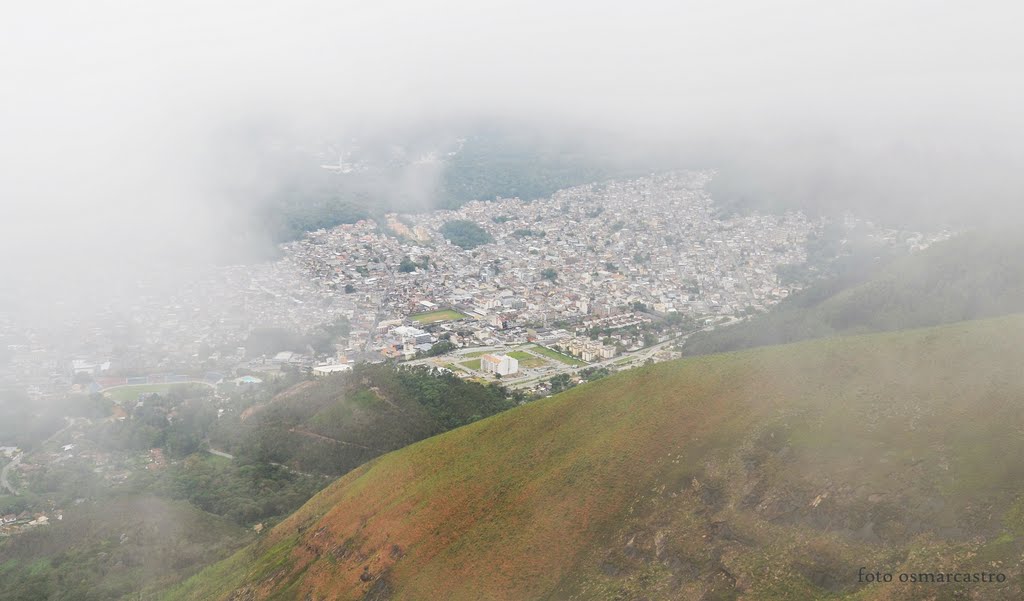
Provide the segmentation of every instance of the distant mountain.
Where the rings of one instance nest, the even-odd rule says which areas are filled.
[[[815,285],[777,305],[773,310],[738,324],[692,335],[685,347],[686,354],[706,354],[836,335],[903,329],[1024,312],[1024,239],[1015,233],[989,231],[966,234],[935,245],[925,251],[893,261],[878,270],[862,265]]]
[[[474,132],[463,140],[458,150],[447,159],[441,171],[432,206],[443,208],[456,208],[471,200],[492,200],[497,197],[507,198],[516,197],[529,200],[547,197],[559,190],[596,181],[648,172],[657,166],[650,163],[644,164],[611,156],[598,145],[581,137],[572,140],[565,138],[558,140],[546,139],[538,134],[491,127]]]
[[[380,218],[386,211],[407,212],[457,208],[470,201],[517,197],[528,200],[546,197],[561,189],[615,177],[636,176],[660,168],[680,166],[667,159],[651,156],[626,158],[623,153],[613,154],[608,149],[629,146],[618,140],[594,140],[592,134],[564,132],[558,136],[535,129],[492,124],[478,124],[424,131],[393,132],[388,136],[368,136],[344,149],[334,149],[337,154],[285,151],[278,148],[263,159],[268,176],[263,187],[271,191],[258,211],[262,225],[276,242],[300,238],[305,232],[369,218]]]
[[[1024,370],[1024,316],[1016,316],[910,331],[828,339],[662,363],[620,373],[421,442],[363,465],[337,481],[251,546],[170,591],[166,600],[357,599],[368,600],[711,599],[1019,599],[1022,595],[1024,536]],[[935,584],[899,583],[898,574],[975,573],[990,582]],[[861,571],[895,574],[892,584],[869,584],[858,576]]]

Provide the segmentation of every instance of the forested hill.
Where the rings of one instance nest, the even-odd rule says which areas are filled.
[[[267,404],[249,412],[240,421],[236,441],[230,449],[243,460],[261,463],[280,463],[303,471],[340,475],[381,454],[510,408],[513,404],[502,388],[466,381],[449,374],[438,374],[425,367],[420,368],[362,364],[352,372],[301,383],[281,393]]]
[[[423,133],[406,138],[365,140],[358,155],[349,158],[360,167],[347,173],[332,173],[320,168],[312,157],[277,157],[277,162],[290,163],[290,169],[269,184],[273,191],[261,211],[263,224],[276,242],[300,238],[305,232],[369,218],[380,219],[386,211],[406,212],[457,208],[469,201],[516,197],[529,200],[545,197],[561,189],[616,177],[636,176],[661,168],[679,168],[678,162],[650,156],[632,158],[614,157],[598,149],[625,147],[621,140],[592,143],[582,134],[549,137],[532,128],[517,130],[510,127],[487,126],[461,127],[461,138],[448,131]],[[434,157],[429,162],[416,161],[425,156]]]
[[[654,167],[650,164],[613,159],[595,150],[601,145],[578,142],[544,140],[538,135],[490,127],[466,137],[460,150],[449,159],[443,171],[435,193],[434,206],[445,208],[456,208],[471,200],[492,200],[496,197],[517,197],[528,200],[546,197],[561,189],[611,178],[644,173]]]
[[[849,333],[862,333],[912,328],[989,317],[1024,311],[1024,264],[1019,260],[1024,254],[1024,238],[1013,232],[974,232],[937,244],[922,252],[894,261],[873,274],[868,273],[821,282],[777,305],[773,310],[735,325],[696,334],[689,339],[685,348],[686,354],[707,354]]]
[[[194,573],[202,566],[226,556],[251,540],[252,533],[224,519],[199,510],[189,504],[150,496],[120,494],[98,501],[84,501],[60,521],[0,541],[0,601],[131,601],[154,599],[160,590]]]
[[[1024,417],[1019,400],[1024,397],[1024,319],[1020,315],[918,330],[826,339],[666,362],[623,372],[404,448],[348,473],[247,549],[197,575],[167,596],[167,601],[297,599],[372,600],[466,600],[755,599],[759,601],[841,599],[864,601],[973,598],[1000,601],[1024,598],[1024,462]],[[861,566],[869,572],[1002,574],[1002,581],[960,583],[869,583],[857,577]]]

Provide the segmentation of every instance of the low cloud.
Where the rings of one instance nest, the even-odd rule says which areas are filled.
[[[0,231],[5,277],[60,283],[83,274],[173,266],[214,256],[259,222],[256,213],[266,195],[294,172],[281,157],[310,156],[342,145],[353,137],[452,126],[480,120],[525,123],[544,132],[588,132],[596,139],[617,141],[605,152],[638,155],[655,151],[693,167],[718,167],[723,175],[722,193],[817,206],[906,206],[905,215],[1014,215],[1022,184],[1021,45],[1014,30],[1023,10],[1014,3],[863,2],[842,4],[809,2],[565,3],[520,2],[362,3],[203,3],[191,1],[149,6],[125,2],[27,2],[5,11],[0,38],[2,93],[0,100],[0,187],[4,200]],[[434,174],[426,170],[390,184],[421,207]]]

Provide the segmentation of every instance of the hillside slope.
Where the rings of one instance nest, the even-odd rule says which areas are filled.
[[[1024,253],[1024,239],[1016,232],[987,231],[968,234],[937,244],[923,252],[894,261],[875,273],[862,269],[819,283],[781,303],[771,311],[735,325],[695,334],[684,347],[687,354],[706,354],[843,334],[896,330],[991,317],[1024,311],[1024,264],[1019,259]]]
[[[423,439],[507,409],[515,405],[500,388],[462,380],[452,375],[434,373],[428,368],[395,368],[384,365],[360,365],[352,372],[301,383],[280,393],[266,405],[246,412],[232,433],[234,440],[226,440],[226,446],[235,454],[252,461],[280,463],[300,470],[324,474],[341,475],[375,457]]]
[[[650,599],[902,599],[1020,599],[1024,521],[1024,346],[1024,317],[1015,316],[921,330],[832,339],[682,360],[629,371],[446,433],[382,457],[345,475],[248,549],[204,571],[168,595],[168,600],[347,599]],[[1002,572],[1006,582],[961,584],[869,584],[857,582],[859,568],[884,572]]]
[[[114,495],[99,503],[90,501],[78,506],[62,520],[0,541],[0,601],[92,601],[153,599],[156,592],[195,573],[205,565],[242,547],[251,535],[238,526],[185,504],[142,495]]]

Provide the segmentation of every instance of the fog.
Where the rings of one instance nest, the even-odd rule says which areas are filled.
[[[604,151],[626,155],[651,151],[677,158],[679,166],[720,169],[723,194],[782,199],[806,206],[908,207],[899,215],[961,218],[965,212],[1001,220],[1015,205],[1022,182],[1022,82],[1019,72],[1024,50],[1015,30],[1024,10],[1012,2],[709,2],[467,2],[409,3],[268,2],[82,3],[45,1],[6,7],[0,28],[0,135],[3,277],[17,286],[50,281],[59,290],[75,276],[179,265],[215,257],[234,232],[255,228],[252,211],[288,168],[274,162],[282,149],[321,152],[353,138],[433,127],[457,127],[475,120],[522,124],[546,135],[587,135],[617,143]],[[397,184],[413,189],[428,184],[415,177]],[[266,243],[256,234],[244,243]]]
[[[759,597],[757,586],[864,596],[840,570],[898,558],[915,570],[1002,566],[1020,576],[1021,491],[1018,465],[1024,422],[1015,406],[1020,318],[901,336],[840,340],[680,365],[681,380],[653,364],[698,354],[980,319],[1024,311],[1024,241],[970,228],[1024,226],[1023,5],[1011,1],[501,0],[19,1],[0,9],[0,563],[5,592],[24,598],[149,598],[277,525],[272,556],[212,571],[248,596],[319,593],[299,562],[314,557],[369,597],[468,586],[466,596],[487,597],[487,586],[529,583],[530,596],[669,595]],[[440,191],[458,155],[466,189],[492,200],[527,170],[552,188],[567,169],[545,171],[547,159],[586,157],[625,180],[576,189],[529,205],[508,198],[451,215]],[[357,530],[290,515],[328,482],[360,465],[367,465],[315,502],[321,513],[342,495],[360,502]],[[487,146],[458,154],[479,131],[519,139],[520,163]],[[372,465],[379,455],[492,415],[494,420]],[[420,212],[323,232],[314,230],[386,211]],[[582,384],[590,388],[547,401],[531,419],[527,405]],[[374,482],[418,496],[374,497]],[[440,584],[403,586],[416,573],[438,576]],[[326,515],[354,515],[341,504]]]

